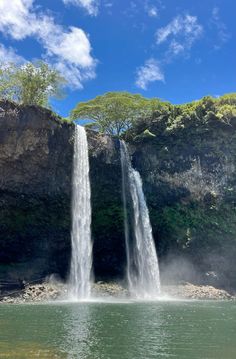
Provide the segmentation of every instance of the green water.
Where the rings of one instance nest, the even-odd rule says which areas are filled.
[[[48,358],[109,359],[144,359],[159,358],[200,359],[236,359],[236,303],[230,302],[190,302],[126,303],[88,303],[33,305],[0,305],[0,358]]]

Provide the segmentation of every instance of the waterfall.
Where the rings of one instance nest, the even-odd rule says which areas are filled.
[[[86,132],[84,128],[76,124],[75,129],[74,149],[73,168],[73,177],[72,200],[72,230],[71,237],[72,249],[70,275],[69,279],[70,293],[70,297],[74,299],[87,299],[90,295],[91,285],[90,280],[91,276],[92,260],[91,223],[90,183],[89,174],[89,167],[88,148]]]
[[[122,191],[124,211],[124,222],[127,262],[127,278],[130,294],[137,298],[150,299],[158,297],[160,294],[160,282],[158,260],[154,243],[148,209],[142,187],[142,181],[139,172],[135,170],[132,166],[128,151],[125,143],[121,140],[120,144],[122,173]]]

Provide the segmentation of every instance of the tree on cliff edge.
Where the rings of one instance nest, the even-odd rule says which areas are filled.
[[[97,129],[103,133],[120,136],[124,131],[130,128],[137,119],[147,116],[152,112],[153,100],[147,99],[138,94],[131,94],[127,92],[109,92],[101,96],[98,96],[90,101],[79,103],[73,111],[72,110],[71,116],[73,120],[79,119],[90,120],[94,121],[89,124],[89,127]]]
[[[20,66],[13,64],[5,64],[0,67],[0,97],[17,102],[17,103],[29,105],[37,105],[45,107],[48,107],[48,102],[50,97],[60,97],[62,93],[62,88],[66,81],[63,78],[56,70],[49,67],[49,65],[41,61],[34,64],[29,62]]]

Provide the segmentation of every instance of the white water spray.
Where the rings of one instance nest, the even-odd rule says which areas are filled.
[[[160,294],[160,281],[158,261],[154,242],[152,234],[152,230],[145,198],[142,187],[142,181],[139,172],[132,167],[129,154],[125,143],[120,141],[122,173],[122,189],[125,221],[124,219],[127,260],[127,278],[130,294],[136,298],[147,299],[156,299]],[[130,216],[128,207],[129,199],[130,198],[132,214]]]
[[[92,250],[91,233],[91,205],[90,201],[91,193],[90,188],[89,169],[88,146],[86,132],[83,127],[76,125],[75,128],[74,151],[73,166],[73,177],[72,200],[72,230],[71,237],[72,247],[71,264],[69,282],[69,288],[70,298],[76,300],[86,299],[90,298],[91,286]]]

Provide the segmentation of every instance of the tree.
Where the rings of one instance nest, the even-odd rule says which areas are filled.
[[[101,96],[97,96],[95,99],[85,102],[79,103],[73,111],[72,110],[71,116],[73,120],[80,119],[91,120],[93,121],[89,126],[97,129],[101,132],[119,136],[126,130],[130,128],[133,123],[139,118],[150,115],[154,103],[138,94],[133,95],[127,92],[110,92]]]
[[[236,93],[228,93],[230,94],[226,94],[218,98],[217,101],[219,105],[227,105],[225,104],[236,106]]]
[[[232,121],[236,119],[236,106],[232,105],[226,104],[224,105],[219,107],[217,114],[216,113],[217,118],[229,125],[231,125]]]
[[[20,66],[13,64],[2,65],[0,68],[0,97],[7,99],[12,100],[21,104],[32,105],[36,105],[48,107],[48,102],[50,97],[60,97],[62,94],[62,88],[65,83],[64,78],[54,69],[53,69],[47,64],[41,61],[34,64],[30,62]]]

